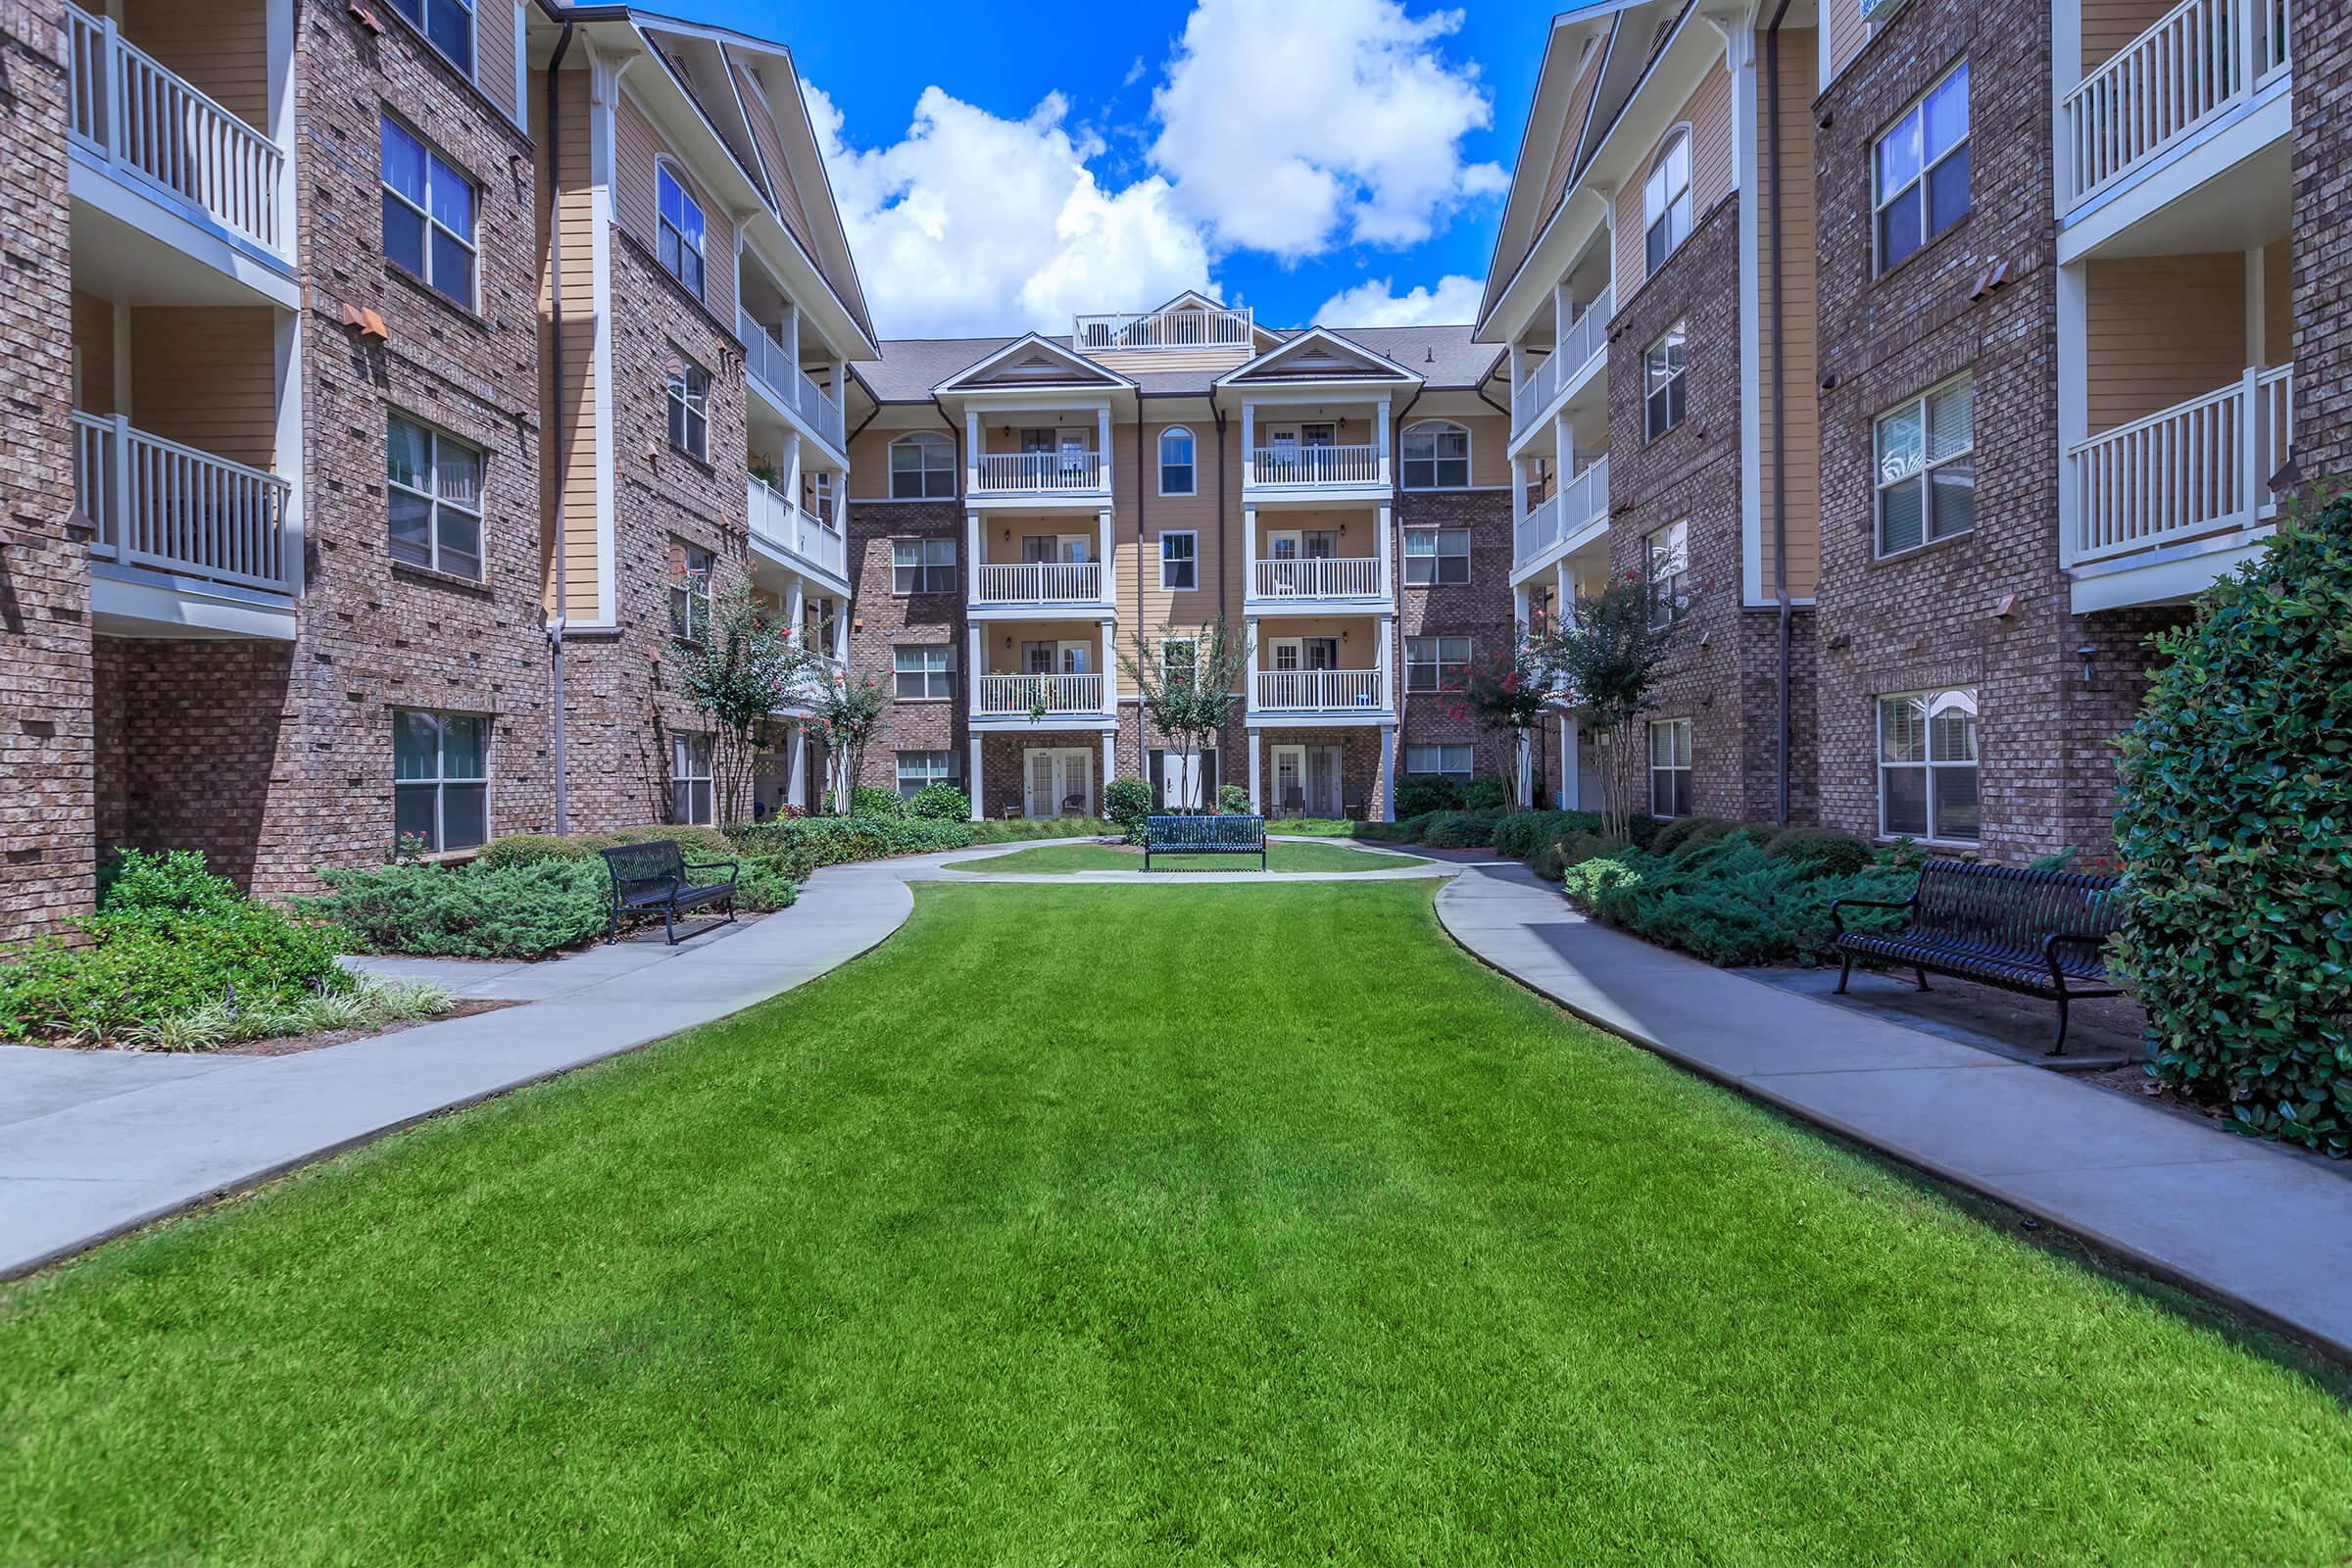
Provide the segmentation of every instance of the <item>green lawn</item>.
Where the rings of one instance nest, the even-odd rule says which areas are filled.
[[[911,925],[866,959],[729,1022],[433,1123],[0,1295],[0,1563],[2336,1563],[2352,1536],[2352,1419],[2308,1378],[1562,1015],[1453,950],[1420,883],[922,888]]]
[[[1142,852],[1103,844],[1050,845],[982,859],[951,861],[950,866],[975,872],[1037,874],[1056,874],[1098,870],[1145,870]],[[1363,872],[1399,869],[1428,863],[1424,858],[1370,854],[1339,844],[1269,842],[1265,868],[1273,872]],[[1256,856],[1213,855],[1152,855],[1152,872],[1259,870]]]

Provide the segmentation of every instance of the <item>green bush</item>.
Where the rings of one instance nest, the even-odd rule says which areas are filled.
[[[605,933],[611,909],[611,880],[602,859],[557,858],[510,866],[399,865],[321,870],[329,894],[298,903],[341,928],[368,952],[439,956],[536,958],[580,946]]]
[[[1722,965],[1815,964],[1837,957],[1830,905],[1838,897],[1894,901],[1908,896],[1916,873],[1890,853],[1850,873],[1836,873],[1798,858],[1773,858],[1752,833],[1725,823],[1714,840],[1686,841],[1671,854],[1648,853],[1595,839],[1566,846],[1562,886],[1568,897],[1610,925]],[[1893,913],[1855,910],[1848,924],[1863,929],[1899,920]]]
[[[1602,825],[1599,812],[1538,809],[1508,813],[1499,819],[1494,829],[1493,846],[1498,853],[1517,858],[1532,860],[1546,846],[1572,832],[1596,830]]]
[[[1500,815],[1492,811],[1477,811],[1440,812],[1428,820],[1419,841],[1436,848],[1457,849],[1482,847],[1490,844]]]
[[[1218,810],[1225,814],[1245,815],[1252,814],[1248,790],[1240,785],[1228,783],[1220,786],[1217,796]]]
[[[1694,815],[1670,819],[1660,827],[1652,841],[1646,848],[1648,853],[1660,856],[1672,855],[1690,839],[1698,836],[1703,842],[1722,837],[1736,825],[1725,819]]]
[[[740,864],[737,883],[737,906],[745,912],[771,912],[791,906],[797,900],[798,884],[790,858],[782,856],[748,858]]]
[[[1443,775],[1408,774],[1397,781],[1395,813],[1399,820],[1422,816],[1432,812],[1457,810],[1463,808],[1462,786]]]
[[[2117,837],[2130,898],[2115,956],[2149,1015],[2150,1073],[2195,1098],[2226,1106],[2243,1129],[2343,1157],[2352,1154],[2352,493],[2314,514],[2287,517],[2258,560],[2200,595],[2192,624],[2159,636],[2154,647],[2171,662],[2152,677],[2137,720],[2124,738]]]
[[[691,825],[650,824],[573,835],[520,834],[494,839],[479,851],[472,863],[474,868],[495,870],[551,859],[588,859],[604,849],[641,843],[670,842],[679,845],[684,859],[705,861],[723,860],[737,855],[725,833],[716,828]]]
[[[971,812],[970,797],[951,784],[936,782],[921,788],[908,804],[908,809],[915,817],[961,822],[968,822]]]
[[[1150,784],[1145,780],[1133,778],[1119,778],[1111,781],[1104,790],[1104,812],[1121,832],[1133,837],[1140,834],[1144,819],[1152,809],[1152,794]]]
[[[1475,777],[1461,790],[1461,805],[1464,809],[1478,811],[1498,811],[1504,808],[1509,800],[1509,787],[1501,777],[1492,774]]]
[[[1436,813],[1425,812],[1392,822],[1372,820],[1352,823],[1352,836],[1371,842],[1394,843],[1419,843],[1424,830],[1433,819]]]
[[[790,864],[811,868],[836,863],[961,849],[973,843],[972,824],[904,816],[889,818],[847,816],[773,820],[757,824],[738,824],[727,831],[739,854],[750,856],[782,856]]]
[[[480,849],[473,862],[476,867],[498,869],[549,859],[579,858],[593,853],[583,836],[559,836],[551,834],[514,834],[491,840]]]
[[[124,848],[117,850],[100,864],[97,873],[97,910],[100,914],[156,918],[216,914],[236,908],[248,903],[232,882],[208,870],[202,853],[193,851],[150,853]]]
[[[1037,819],[1022,818],[963,824],[968,830],[968,842],[975,845],[1003,843],[1044,838],[1109,837],[1117,835],[1121,830],[1116,823],[1098,817],[1057,817]]]
[[[850,816],[880,819],[906,817],[908,813],[907,802],[894,790],[858,784],[852,791]]]
[[[1828,874],[1852,875],[1872,863],[1873,847],[1857,836],[1836,830],[1812,827],[1789,827],[1773,836],[1766,848],[1768,858],[1778,860],[1792,860],[1818,867]]]

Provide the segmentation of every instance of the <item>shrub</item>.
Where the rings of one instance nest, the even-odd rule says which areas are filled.
[[[1794,858],[1773,858],[1753,835],[1725,823],[1720,837],[1684,844],[1666,856],[1600,842],[1567,848],[1563,891],[1596,917],[1641,937],[1727,966],[1823,962],[1836,957],[1830,904],[1840,897],[1891,901],[1909,895],[1914,874],[1889,856],[1843,875]],[[1857,911],[1848,922],[1860,929],[1900,919],[1891,912]]]
[[[1509,788],[1501,777],[1490,774],[1473,778],[1461,791],[1461,805],[1463,809],[1485,811],[1500,811],[1509,802]]]
[[[193,851],[151,853],[122,847],[103,861],[97,871],[97,912],[107,914],[161,918],[222,913],[247,903],[232,882],[208,870],[202,853]]]
[[[1530,861],[1546,846],[1575,831],[1596,831],[1602,823],[1598,812],[1538,809],[1505,814],[1497,821],[1492,845],[1498,853]]]
[[[1104,812],[1121,832],[1133,836],[1140,833],[1144,819],[1152,811],[1152,798],[1150,783],[1137,778],[1120,778],[1111,781],[1104,790]]]
[[[769,912],[789,906],[797,900],[798,880],[793,874],[793,863],[787,856],[773,856],[745,859],[739,868],[737,886],[737,906],[748,912]]]
[[[1046,819],[1019,819],[963,824],[970,844],[993,844],[1040,838],[1106,837],[1115,836],[1120,830],[1115,823],[1100,817],[1057,817]]]
[[[1480,847],[1490,844],[1500,816],[1494,812],[1439,812],[1429,819],[1422,832],[1420,841],[1432,847],[1453,849]]]
[[[1652,841],[1646,848],[1648,853],[1660,856],[1672,855],[1690,839],[1703,834],[1710,838],[1719,838],[1735,825],[1723,819],[1696,815],[1673,818],[1660,827]]]
[[[602,860],[551,858],[518,865],[451,867],[400,864],[376,867],[321,870],[330,894],[299,902],[372,952],[466,957],[539,957],[586,943],[606,931],[611,907],[611,881]]]
[[[1242,786],[1228,783],[1220,786],[1217,797],[1218,809],[1225,814],[1247,815],[1252,813],[1248,791]]]
[[[933,853],[963,848],[973,843],[972,824],[914,817],[882,818],[848,816],[738,824],[727,831],[739,854],[754,857],[781,856],[792,865],[805,868],[904,855]]]
[[[1433,818],[1434,813],[1423,813],[1392,822],[1372,820],[1352,823],[1352,836],[1371,842],[1419,842],[1423,831]]]
[[[473,863],[478,867],[498,869],[553,858],[579,858],[593,852],[583,837],[547,834],[516,834],[491,840],[478,852]]]
[[[1858,836],[1835,830],[1810,827],[1789,827],[1773,836],[1765,849],[1769,859],[1791,860],[1818,868],[1822,873],[1845,876],[1855,874],[1873,861],[1873,848]]]
[[[2352,694],[2352,494],[2314,514],[2288,517],[2255,563],[2205,591],[2190,625],[2160,635],[2155,649],[2172,662],[2152,677],[2138,719],[2124,738],[2117,837],[2131,897],[2115,956],[2148,1013],[2151,1074],[2205,1102],[2227,1104],[2240,1127],[2340,1157],[2352,1155],[2352,745],[2342,730]]]
[[[903,818],[908,814],[907,803],[894,790],[858,784],[852,791],[850,814],[857,817],[883,819]]]
[[[950,783],[936,782],[921,788],[908,804],[908,809],[914,817],[964,822],[970,819],[971,802],[969,796]]]
[[[1432,812],[1462,809],[1463,789],[1451,779],[1441,775],[1413,774],[1402,777],[1396,785],[1396,814],[1399,820],[1422,816]]]

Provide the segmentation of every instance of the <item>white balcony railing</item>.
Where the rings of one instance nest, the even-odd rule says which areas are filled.
[[[1054,673],[1046,674],[982,674],[979,679],[974,711],[983,714],[1077,713],[1100,714],[1104,711],[1104,682],[1101,673]]]
[[[1072,344],[1082,352],[1130,350],[1247,349],[1253,347],[1252,315],[1249,309],[1195,308],[1156,313],[1120,313],[1075,317]]]
[[[2093,436],[2069,452],[2075,513],[2061,552],[2067,565],[2125,556],[2204,535],[2256,525],[2276,514],[2268,479],[2284,465],[2292,444],[2292,367],[2248,369],[2238,382]]]
[[[284,526],[290,483],[275,475],[139,431],[121,416],[101,416],[74,412],[75,492],[78,509],[96,527],[92,556],[242,587],[290,594],[293,580]]]
[[[1612,310],[1612,292],[1604,288],[1574,320],[1565,336],[1555,344],[1554,351],[1537,365],[1513,394],[1513,435],[1523,434],[1552,403],[1564,385],[1597,354],[1605,352]]]
[[[748,370],[765,384],[774,400],[795,412],[812,429],[837,450],[843,446],[845,425],[842,407],[795,364],[787,348],[746,309],[738,307],[738,334],[744,345]]]
[[[1253,451],[1250,478],[1254,485],[1300,485],[1377,484],[1385,481],[1381,447],[1373,444],[1348,445],[1256,447]]]
[[[1107,475],[1101,454],[1092,451],[981,455],[973,493],[1076,493],[1099,492],[1107,488]]]
[[[799,507],[756,475],[750,475],[747,483],[749,524],[755,540],[774,552],[788,553],[839,577],[847,574],[846,541],[825,519]]]
[[[1335,711],[1383,709],[1382,672],[1377,669],[1330,669],[1322,670],[1273,670],[1256,672],[1256,709],[1261,710]]]
[[[1102,571],[1100,562],[1042,562],[1014,564],[982,564],[978,569],[973,603],[988,605],[1007,605],[1101,601],[1102,597]]]
[[[1515,541],[1515,561],[1526,562],[1558,545],[1596,519],[1607,515],[1609,505],[1607,454],[1602,453],[1559,490],[1527,514],[1518,524]]]
[[[796,677],[778,707],[787,710],[811,708],[826,687],[838,690],[848,682],[848,667],[846,662],[830,655],[815,655],[811,665],[805,667]]]
[[[120,35],[115,22],[66,5],[71,136],[122,172],[132,174],[193,207],[220,226],[281,257],[290,250],[283,190],[285,153],[279,146]]]
[[[2123,181],[2155,158],[2270,83],[2289,66],[2288,0],[2183,0],[2084,78],[2063,100],[2059,122],[2059,170],[2069,209]]]
[[[1380,589],[1380,564],[1378,558],[1294,558],[1255,561],[1251,588],[1254,598],[1358,598],[1378,596]]]

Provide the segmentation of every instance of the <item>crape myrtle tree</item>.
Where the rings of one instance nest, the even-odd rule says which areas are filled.
[[[714,597],[708,623],[675,640],[673,660],[683,691],[713,722],[712,767],[718,821],[741,821],[748,813],[760,732],[794,694],[827,678],[824,661],[805,647],[783,612],[759,601],[745,584]]]
[[[891,691],[888,684],[873,676],[847,675],[829,680],[812,705],[811,733],[826,749],[829,796],[839,808],[851,800],[856,780],[862,776],[862,765],[869,744],[886,729]]]
[[[1247,641],[1234,637],[1221,616],[1196,629],[1162,625],[1155,646],[1139,631],[1132,649],[1119,651],[1119,668],[1138,694],[1143,712],[1178,756],[1185,778],[1198,778],[1194,760],[1230,721],[1240,707],[1239,682],[1249,677]]]
[[[1533,735],[1555,710],[1554,688],[1542,652],[1525,624],[1516,625],[1510,645],[1476,656],[1446,682],[1449,717],[1476,723],[1489,738],[1497,773],[1512,780],[1514,805],[1528,806],[1529,774],[1525,764]]]
[[[1602,763],[1604,827],[1611,836],[1627,838],[1647,766],[1645,715],[1652,707],[1662,670],[1682,643],[1688,626],[1687,602],[1678,591],[1681,563],[1664,554],[1649,553],[1642,564],[1615,575],[1599,594],[1579,601],[1573,612],[1530,634],[1530,656],[1547,685],[1562,688],[1582,726],[1592,732]]]

